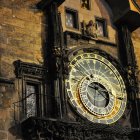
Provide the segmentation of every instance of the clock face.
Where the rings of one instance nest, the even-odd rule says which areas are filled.
[[[97,123],[110,124],[115,122],[123,115],[126,105],[127,98],[126,89],[124,82],[119,72],[111,62],[110,62],[104,57],[98,54],[90,53],[85,53],[77,55],[73,58],[69,65],[69,74],[67,79],[66,80],[66,88],[70,103],[71,103],[74,108],[76,108],[77,112],[84,117],[93,122]]]

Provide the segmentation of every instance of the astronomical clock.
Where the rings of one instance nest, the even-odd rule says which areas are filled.
[[[68,66],[69,72],[68,71],[68,76],[65,82],[66,86],[67,95],[69,99],[69,102],[74,109],[78,112],[78,114],[92,122],[106,124],[111,124],[115,122],[122,117],[123,114],[125,110],[127,102],[127,92],[125,82],[119,67],[115,61],[116,60],[112,59],[100,51],[99,50],[87,51],[80,50],[80,51],[75,54],[77,55],[72,55],[69,57],[70,61]]]
[[[134,53],[131,37],[131,32],[138,28],[140,24],[140,20],[136,21],[136,19],[140,19],[139,9],[139,1],[135,0],[124,1],[120,0],[115,1],[109,0],[105,0],[110,7],[112,11],[113,20],[104,18],[104,12],[100,13],[103,17],[95,17],[93,20],[94,14],[90,17],[89,13],[93,14],[92,7],[89,0],[75,1],[74,3],[63,0],[51,0],[47,1],[43,0],[38,5],[40,9],[44,11],[47,24],[46,28],[47,34],[45,47],[46,53],[44,62],[46,62],[46,79],[41,83],[45,82],[46,86],[44,88],[47,93],[41,98],[42,103],[41,105],[39,99],[37,103],[41,106],[38,106],[38,111],[42,109],[41,116],[31,117],[22,123],[22,127],[23,135],[26,140],[38,139],[53,140],[117,140],[136,140],[139,135],[139,110],[136,98],[137,92],[137,83],[135,54]],[[75,6],[79,2],[81,5],[77,11]],[[100,5],[99,1],[94,4]],[[98,10],[105,10],[102,7]],[[62,3],[62,7],[58,8]],[[115,29],[112,25],[116,25]],[[114,34],[110,36],[111,33],[115,33]]]

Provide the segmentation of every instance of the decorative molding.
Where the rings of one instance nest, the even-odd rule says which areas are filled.
[[[96,124],[92,123],[92,124],[87,121],[83,122],[85,123],[77,122],[70,122],[67,120],[63,120],[47,119],[43,119],[32,117],[29,118],[23,122],[22,122],[21,126],[23,131],[23,135],[25,139],[30,139],[32,140],[32,135],[33,133],[35,137],[36,135],[35,139],[39,139],[43,138],[48,140],[52,139],[53,140],[57,140],[55,139],[62,140],[91,140],[95,139],[97,140],[105,139],[117,140],[115,139],[121,140],[127,138],[125,139],[131,140],[132,130],[131,128],[126,127],[122,127],[118,124],[116,125],[112,125]]]
[[[116,43],[114,43],[107,39],[104,39],[94,38],[88,35],[84,34],[80,34],[69,31],[65,31],[64,33],[65,39],[65,43],[68,47],[70,45],[75,46],[76,45],[77,47],[78,40],[82,41],[81,44],[82,46],[82,44],[86,44],[90,42],[91,41],[95,41],[95,43],[107,45],[109,45],[113,47],[116,47]]]
[[[35,77],[39,78],[43,78],[44,74],[45,76],[46,70],[46,69],[39,65],[30,63],[23,62],[20,60],[18,60],[13,63],[15,67],[15,74],[17,78],[21,78],[23,75]]]

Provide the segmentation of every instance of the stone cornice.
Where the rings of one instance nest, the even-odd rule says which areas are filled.
[[[30,63],[23,62],[19,60],[18,60],[14,62],[15,70],[15,74],[17,78],[20,78],[25,75],[28,76],[36,77],[39,78],[43,78],[46,72],[46,69],[39,65]]]

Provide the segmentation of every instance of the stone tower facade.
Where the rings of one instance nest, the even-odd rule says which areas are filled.
[[[139,91],[140,85],[140,28],[135,25],[136,29],[130,32],[127,41],[132,39],[133,44],[131,49],[134,53],[134,60],[136,64],[131,71],[126,64],[125,57],[130,51],[127,53],[120,48],[119,39],[119,24],[114,24],[114,14],[112,9],[116,6],[110,7],[108,0],[59,0],[48,0],[47,2],[44,0],[0,0],[0,140],[32,140],[86,140],[101,139],[106,136],[107,139],[134,139],[133,135],[140,133],[140,120],[138,116],[140,117],[140,95]],[[75,51],[84,48],[89,48],[99,50],[108,54],[112,58],[112,62],[117,61],[123,68],[127,77],[126,82],[131,77],[134,84],[126,83],[134,88],[128,90],[128,94],[134,89],[136,95],[128,97],[129,102],[137,100],[137,104],[134,103],[128,110],[126,109],[126,114],[119,120],[119,124],[122,123],[124,128],[121,128],[124,132],[119,138],[113,136],[115,132],[120,133],[117,129],[121,129],[117,126],[112,126],[103,131],[106,125],[94,126],[100,133],[96,135],[94,130],[90,128],[91,122],[86,120],[86,121],[79,115],[76,112],[68,102],[68,100],[64,82],[68,72],[67,67],[70,57],[69,55]],[[78,129],[82,127],[84,128],[76,133],[83,136],[78,137],[72,129]],[[35,119],[37,126],[33,125],[33,130],[29,127]],[[139,10],[135,11],[138,18],[140,19],[140,10],[138,6]],[[95,134],[95,137],[88,133],[84,130],[89,130]],[[107,134],[111,128],[113,131],[108,138]],[[130,2],[131,10],[129,11],[133,11],[133,7]],[[63,131],[59,132],[59,127]],[[126,130],[129,126],[130,130]],[[136,2],[139,6],[139,1]],[[75,122],[80,123],[75,125]],[[54,128],[49,127],[54,125]],[[138,19],[131,19],[136,21]]]

